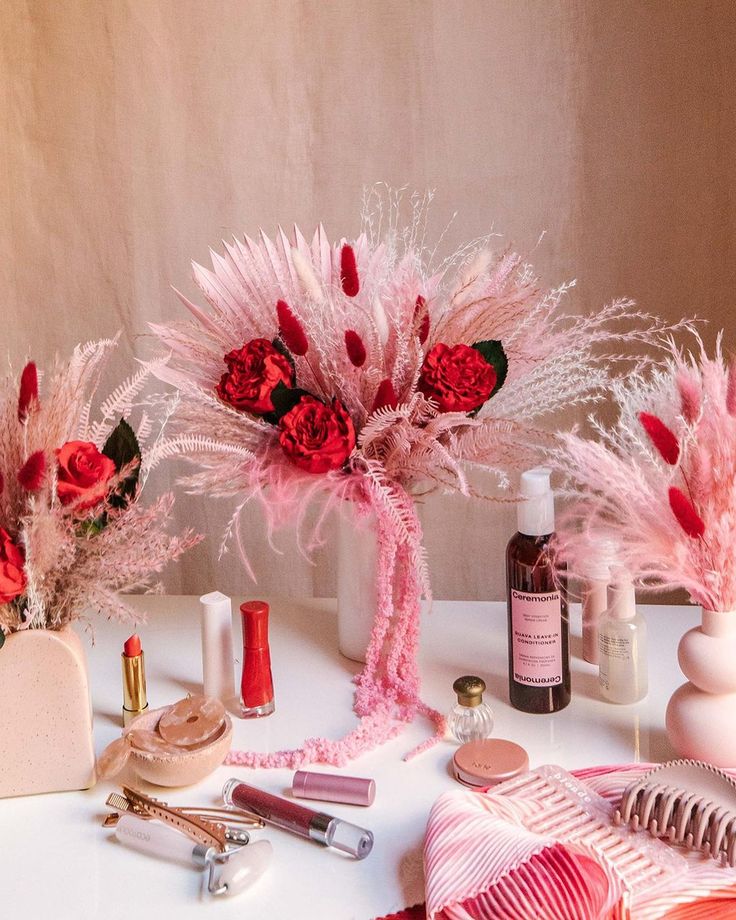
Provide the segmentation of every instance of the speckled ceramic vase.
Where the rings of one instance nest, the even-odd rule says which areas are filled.
[[[709,762],[719,767],[736,768],[736,662],[736,611],[714,611],[703,609],[701,626],[690,630],[682,638],[678,647],[678,662],[688,681],[676,690],[669,702],[666,715],[668,739],[681,757]]]
[[[84,789],[93,785],[95,780],[92,719],[85,653],[80,639],[70,627],[59,630],[28,629],[9,635],[0,651],[0,797]]]

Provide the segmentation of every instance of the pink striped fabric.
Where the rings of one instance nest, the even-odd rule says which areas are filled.
[[[646,764],[583,770],[575,774],[582,783],[559,768],[542,768],[484,794],[462,789],[441,796],[431,810],[425,843],[426,909],[428,920],[614,920],[695,920],[736,916],[736,872],[704,856],[654,841],[645,831],[637,834],[612,827],[609,816],[627,784],[650,768]]]

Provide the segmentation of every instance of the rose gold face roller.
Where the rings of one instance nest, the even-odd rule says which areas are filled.
[[[702,762],[690,760],[680,760],[667,763],[650,771],[627,787],[614,817],[615,824],[628,824],[632,829],[647,828],[653,836],[663,838],[669,842],[705,852],[715,859],[722,859],[732,868],[736,863],[736,783],[718,768]]]

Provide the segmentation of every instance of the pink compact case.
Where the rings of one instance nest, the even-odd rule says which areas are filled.
[[[453,771],[456,779],[463,784],[475,788],[485,788],[513,778],[529,769],[528,753],[519,744],[503,739],[485,739],[466,743],[459,747],[453,756]]]

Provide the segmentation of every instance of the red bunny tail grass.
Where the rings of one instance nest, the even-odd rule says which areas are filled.
[[[3,493],[5,484],[3,475],[0,472],[0,496]]]
[[[646,412],[640,412],[638,417],[649,438],[664,460],[670,465],[676,465],[679,459],[680,451],[678,440],[674,434],[658,417]]]
[[[277,315],[280,335],[285,345],[294,355],[302,356],[308,352],[308,342],[302,326],[285,301],[277,300]]]
[[[44,478],[46,467],[45,457],[43,451],[39,451],[32,453],[17,474],[18,481],[23,488],[30,492],[35,492],[40,489]]]
[[[421,295],[417,295],[414,316],[415,323],[419,316],[422,316],[421,321],[417,330],[417,334],[420,342],[423,346],[429,336],[430,328],[430,319],[428,311],[426,309],[426,299]]]
[[[21,422],[25,421],[31,410],[38,400],[38,379],[36,366],[34,362],[29,362],[24,368],[21,374],[18,405],[18,420]]]
[[[353,248],[346,243],[341,250],[340,262],[341,264],[341,284],[343,292],[350,297],[355,297],[358,293],[360,289],[360,285],[355,256]]]
[[[688,536],[694,539],[701,538],[705,531],[705,524],[689,498],[678,487],[669,487],[669,501],[672,511],[683,530]]]
[[[353,330],[350,329],[345,331],[345,342],[347,353],[352,364],[356,367],[362,367],[366,360],[367,355],[365,346],[360,336]]]
[[[736,416],[736,358],[732,357],[728,367],[728,374],[726,400],[726,406],[728,413],[732,416]]]
[[[398,404],[398,398],[395,392],[391,379],[386,378],[379,385],[371,410],[371,414],[382,408],[395,408]]]

